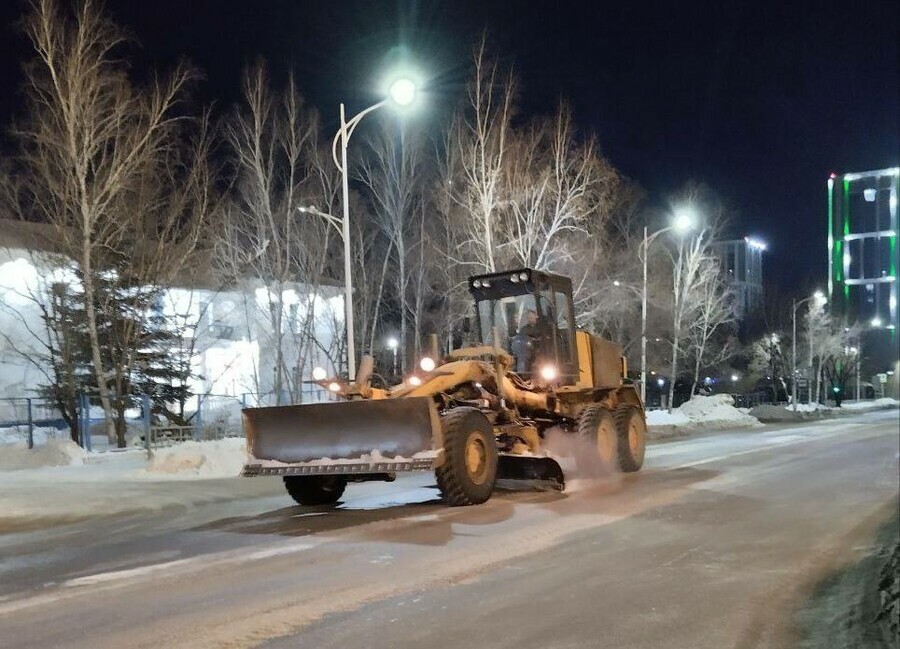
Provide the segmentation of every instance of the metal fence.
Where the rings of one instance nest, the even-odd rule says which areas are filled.
[[[128,397],[124,409],[126,446],[156,448],[186,441],[203,441],[243,435],[241,412],[242,408],[288,405],[297,401],[288,394],[262,393],[245,393],[240,395],[202,394],[192,396],[183,404],[168,404],[172,410],[180,412],[181,423],[174,423],[153,414],[150,395],[133,395]],[[0,398],[0,443],[23,443],[30,449],[44,444],[51,439],[66,439],[71,437],[71,429],[54,403],[44,398]],[[99,395],[81,395],[77,396],[77,414],[78,444],[88,451],[110,450],[116,447],[116,441],[107,437],[104,414]],[[336,396],[314,384],[305,384],[299,402],[306,403],[334,400]]]
[[[14,398],[0,398],[0,438],[5,443],[23,441],[29,449],[52,438],[67,438],[69,434],[69,427],[53,403],[45,399],[25,397]]]

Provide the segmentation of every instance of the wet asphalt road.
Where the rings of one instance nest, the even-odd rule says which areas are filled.
[[[827,574],[867,550],[875,529],[897,506],[900,421],[896,410],[813,424],[711,435],[649,446],[647,465],[639,475],[574,482],[566,492],[503,491],[482,507],[448,509],[439,504],[431,476],[410,476],[392,484],[351,485],[340,508],[318,510],[291,506],[275,479],[270,490],[256,483],[253,497],[150,515],[97,520],[0,535],[0,647],[416,647],[554,648],[583,647],[792,647],[797,643],[793,612]],[[239,493],[244,483],[237,479],[221,485]]]

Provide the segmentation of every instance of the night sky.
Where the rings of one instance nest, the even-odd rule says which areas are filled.
[[[226,107],[237,99],[242,65],[262,55],[278,77],[293,68],[304,96],[334,121],[339,100],[357,111],[378,99],[378,72],[401,51],[415,58],[429,77],[429,100],[423,118],[441,118],[460,100],[472,46],[486,28],[492,51],[514,66],[522,84],[520,104],[524,115],[551,112],[560,97],[569,99],[580,127],[597,132],[602,147],[615,166],[642,185],[659,202],[689,179],[702,180],[718,191],[737,212],[733,235],[753,234],[770,242],[768,277],[780,283],[799,275],[801,292],[825,279],[824,187],[827,173],[881,168],[898,165],[900,3],[895,0],[856,2],[617,2],[363,1],[112,0],[105,5],[143,44],[134,62],[137,75],[151,66],[168,67],[184,55],[207,74],[197,97]],[[17,108],[20,64],[29,51],[14,23],[25,6],[16,0],[0,0],[0,84],[0,119],[5,124]]]

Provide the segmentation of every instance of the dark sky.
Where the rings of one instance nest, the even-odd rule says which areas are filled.
[[[898,165],[900,3],[895,0],[778,2],[537,2],[297,0],[110,0],[106,6],[141,42],[134,69],[169,65],[184,55],[207,74],[199,98],[228,105],[238,97],[241,66],[262,55],[278,75],[292,67],[308,100],[334,118],[339,100],[358,110],[377,99],[379,71],[399,47],[417,59],[430,78],[429,112],[438,117],[457,102],[466,77],[472,45],[487,28],[492,50],[514,66],[522,82],[521,103],[524,114],[551,112],[560,97],[569,98],[580,127],[596,131],[608,158],[660,200],[691,178],[704,181],[718,191],[738,212],[734,235],[754,234],[770,242],[769,275],[778,282],[799,275],[806,286],[821,281],[825,273],[824,185],[827,173],[881,168]],[[24,6],[16,0],[0,0],[0,83],[5,90],[0,100],[0,117],[5,123],[16,108],[19,66],[28,49],[12,23]]]

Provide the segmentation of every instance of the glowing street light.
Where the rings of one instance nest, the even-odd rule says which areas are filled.
[[[751,248],[756,250],[763,251],[767,250],[767,244],[763,241],[755,238],[749,237],[745,237],[745,241]]]
[[[695,210],[690,207],[681,207],[676,210],[673,216],[672,228],[681,233],[684,233],[692,229],[698,220]]]
[[[390,84],[386,98],[360,112],[348,121],[345,116],[345,105],[340,103],[340,127],[334,138],[332,146],[333,159],[342,176],[342,195],[343,217],[341,221],[344,251],[345,307],[345,322],[347,343],[348,377],[351,382],[355,379],[356,365],[352,292],[349,210],[349,176],[347,162],[347,149],[349,138],[364,116],[386,105],[390,102],[402,107],[410,106],[416,99],[416,83],[407,76],[397,78]],[[337,154],[340,146],[340,156]]]
[[[416,93],[416,83],[410,79],[405,77],[401,77],[392,83],[389,90],[389,94],[392,100],[400,106],[408,106],[414,102]]]

